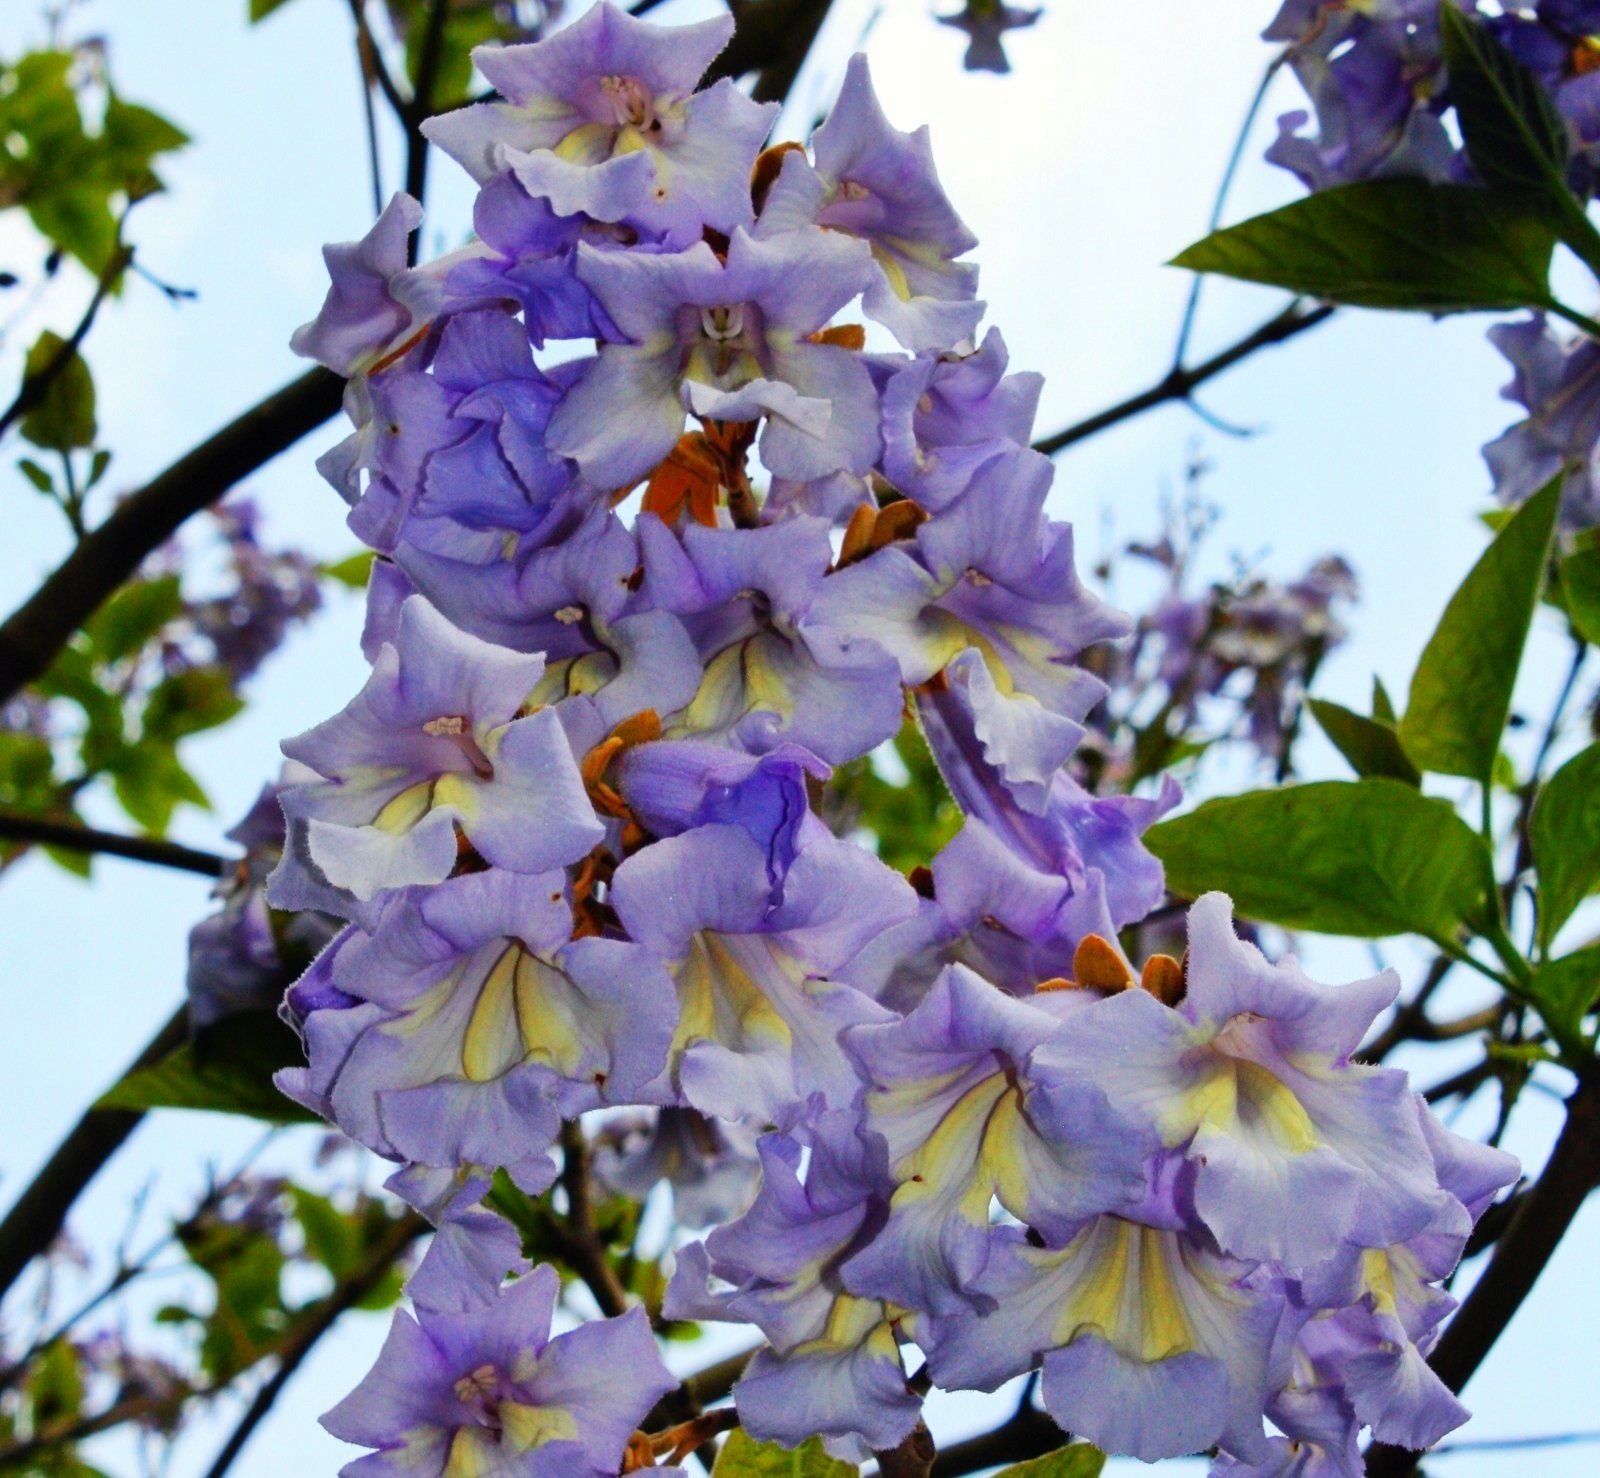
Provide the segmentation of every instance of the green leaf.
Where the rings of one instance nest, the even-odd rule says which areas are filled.
[[[119,744],[110,749],[101,759],[101,767],[112,776],[114,789],[118,802],[131,819],[154,836],[164,834],[178,805],[186,802],[202,809],[209,809],[209,798],[191,774],[183,767],[171,745],[146,739],[137,745]]]
[[[305,1241],[307,1255],[322,1265],[337,1281],[356,1267],[361,1257],[359,1230],[352,1219],[334,1205],[332,1201],[302,1186],[290,1185],[289,1191]]]
[[[229,1113],[272,1122],[307,1122],[314,1116],[278,1092],[271,1082],[273,1073],[284,1067],[303,1065],[304,1057],[294,1033],[270,1012],[254,1012],[226,1019],[207,1031],[199,1041],[186,1042],[156,1064],[130,1072],[99,1099],[96,1108],[139,1110],[175,1108]]]
[[[1073,1443],[1049,1454],[1007,1467],[996,1474],[994,1478],[1098,1478],[1106,1462],[1106,1455],[1097,1448],[1087,1443]]]
[[[1327,736],[1359,776],[1379,775],[1394,778],[1413,786],[1420,786],[1421,776],[1405,751],[1392,724],[1364,716],[1333,702],[1314,698],[1307,701],[1314,715]]]
[[[858,1467],[830,1457],[825,1451],[820,1437],[813,1437],[798,1448],[787,1450],[773,1443],[758,1442],[739,1428],[730,1433],[715,1463],[712,1478],[858,1478]]]
[[[18,460],[17,467],[38,492],[48,495],[54,495],[54,482],[49,473],[36,462],[25,457]]]
[[[114,663],[142,648],[183,611],[180,576],[174,574],[147,580],[139,580],[124,586],[89,620],[85,629],[95,660],[103,664]]]
[[[1479,178],[1490,187],[1551,197],[1566,194],[1565,173],[1569,152],[1567,129],[1542,83],[1489,34],[1487,27],[1468,19],[1452,2],[1439,5],[1441,34],[1449,81],[1449,99],[1455,108],[1470,161]]]
[[[1548,271],[1557,233],[1543,214],[1480,188],[1396,178],[1367,181],[1322,191],[1280,209],[1210,235],[1174,259],[1175,266],[1267,284],[1338,303],[1385,309],[1416,309],[1439,313],[1549,306]]]
[[[1380,678],[1374,676],[1373,683],[1372,716],[1380,722],[1392,726],[1397,723],[1397,714],[1390,696]]]
[[[1554,1034],[1569,1041],[1582,1039],[1582,1019],[1600,996],[1600,944],[1593,945],[1544,964],[1536,969],[1529,991],[1530,996]]]
[[[252,24],[259,22],[272,14],[283,6],[288,0],[249,0],[249,19]]]
[[[92,445],[96,434],[96,399],[93,378],[85,361],[60,335],[46,329],[28,352],[25,364],[23,385],[49,375],[40,398],[22,419],[20,429],[25,439],[42,448],[64,452]]]
[[[1560,583],[1567,612],[1575,631],[1592,645],[1600,646],[1600,545],[1577,551],[1567,556],[1560,565]]]
[[[1541,948],[1547,949],[1561,927],[1600,881],[1600,744],[1592,744],[1562,766],[1540,790],[1529,823],[1529,839],[1538,877],[1538,937]]]
[[[1400,738],[1410,756],[1424,770],[1489,781],[1510,709],[1512,693],[1531,621],[1546,572],[1560,492],[1559,476],[1527,502],[1491,543],[1451,599],[1420,660],[1399,727]]]
[[[1492,862],[1484,843],[1450,806],[1391,778],[1373,778],[1355,782],[1324,782],[1273,789],[1207,802],[1195,811],[1150,828],[1144,839],[1166,868],[1169,888],[1191,899],[1216,888],[1231,894],[1242,917],[1328,934],[1373,938],[1413,932],[1435,940],[1452,940],[1460,926],[1483,926],[1498,917]]]
[[[237,715],[245,706],[244,700],[234,691],[234,675],[225,667],[219,665],[189,669],[165,678],[151,693],[142,714],[141,725],[144,736],[169,742],[219,726]]]
[[[321,566],[320,574],[354,590],[365,590],[369,582],[372,567],[375,557],[371,551],[362,551],[335,562]]]

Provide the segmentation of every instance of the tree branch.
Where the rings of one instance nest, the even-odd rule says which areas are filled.
[[[1070,1439],[1049,1417],[1029,1403],[1023,1406],[1004,1424],[990,1432],[949,1445],[937,1454],[931,1470],[931,1478],[956,1478],[1003,1464],[1019,1462],[1046,1454],[1068,1443]]]
[[[782,100],[812,44],[832,0],[763,0],[734,7],[737,27],[727,48],[714,60],[703,81],[706,87],[725,77],[735,79],[752,72],[763,72],[782,67],[786,78],[774,73],[768,91],[761,101]]]
[[[230,423],[123,502],[99,526],[84,537],[69,556],[0,627],[0,704],[8,701],[22,688],[42,675],[68,640],[116,589],[134,575],[144,558],[174,533],[186,519],[215,502],[234,485],[334,415],[341,404],[343,381],[328,370],[312,369]]]
[[[91,854],[111,855],[193,873],[216,880],[229,865],[229,858],[160,839],[127,835],[0,810],[0,841],[14,841]]]
[[[1600,1071],[1591,1065],[1568,1102],[1567,1118],[1540,1179],[1524,1198],[1499,1242],[1492,1259],[1448,1326],[1428,1362],[1450,1391],[1461,1392],[1526,1299],[1590,1192],[1600,1185]],[[1417,1454],[1381,1443],[1371,1446],[1366,1457],[1368,1478],[1402,1478],[1416,1470]]]
[[[1082,421],[1033,443],[1035,450],[1050,455],[1153,408],[1172,401],[1187,401],[1198,387],[1263,348],[1282,343],[1324,322],[1336,310],[1329,304],[1303,309],[1298,299],[1240,340],[1192,368],[1175,368],[1152,387]]]
[[[569,1203],[563,1225],[563,1257],[586,1284],[604,1316],[615,1317],[625,1313],[629,1306],[627,1294],[609,1260],[594,1223],[589,1191],[587,1149],[579,1126],[574,1122],[562,1126],[562,1143],[564,1160],[561,1181]]]
[[[421,125],[433,112],[435,87],[442,58],[445,29],[449,14],[449,0],[432,0],[418,59],[412,99],[400,116],[408,135],[408,147],[405,191],[420,203],[424,197],[429,156],[429,143],[421,131]],[[409,240],[409,256],[414,263],[420,240],[420,233],[414,233]]]
[[[48,1248],[60,1231],[68,1211],[75,1199],[141,1122],[142,1112],[88,1109],[18,1199],[0,1225],[0,1296],[4,1295],[30,1261]],[[186,1005],[173,1014],[125,1071],[131,1072],[161,1059],[183,1042],[189,1026]]]
[[[342,1282],[290,1331],[277,1353],[277,1367],[270,1379],[261,1387],[206,1474],[206,1478],[222,1478],[317,1342],[331,1329],[336,1321],[376,1289],[408,1247],[431,1227],[421,1217],[410,1213],[398,1218],[365,1262],[346,1280]]]

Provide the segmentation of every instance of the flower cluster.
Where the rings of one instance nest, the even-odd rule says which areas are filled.
[[[681,1226],[712,1226],[704,1242],[680,1245],[665,1313],[754,1324],[768,1339],[734,1392],[746,1429],[791,1445],[820,1432],[840,1451],[893,1448],[919,1419],[900,1348],[914,1341],[941,1386],[984,1389],[1041,1365],[1051,1414],[1104,1446],[1150,1458],[1220,1444],[1225,1467],[1271,1470],[1265,1414],[1292,1440],[1352,1442],[1359,1428],[1430,1441],[1462,1415],[1420,1361],[1448,1299],[1436,1287],[1510,1160],[1465,1146],[1429,1119],[1398,1074],[1352,1065],[1350,1052],[1395,991],[1391,976],[1330,991],[1236,940],[1223,897],[1195,906],[1188,957],[1132,965],[1115,940],[1163,900],[1162,873],[1139,833],[1178,799],[1092,796],[1065,768],[1104,689],[1078,654],[1131,628],[1077,581],[1071,528],[1046,516],[1052,465],[1028,447],[1039,377],[1010,371],[998,331],[980,339],[972,237],[939,187],[925,131],[901,133],[882,115],[860,56],[810,147],[763,147],[775,113],[722,81],[697,91],[732,22],[662,29],[601,4],[546,40],[477,54],[499,98],[433,121],[430,135],[479,181],[473,244],[422,269],[405,266],[417,208],[398,198],[361,243],[328,249],[332,291],[296,345],[347,376],[354,433],[322,462],[378,560],[368,598],[368,682],[341,712],[284,747],[313,777],[282,792],[287,835],[269,901],[346,921],[286,1001],[309,1058],[280,1084],[399,1169],[390,1184],[440,1226],[378,1365],[327,1425],[371,1450],[347,1472],[615,1474],[634,1427],[670,1385],[639,1309],[549,1339],[555,1276],[522,1263],[515,1231],[482,1200],[498,1170],[531,1195],[551,1186],[562,1122],[627,1108],[598,1157],[602,1176],[636,1192],[670,1179]],[[822,822],[815,800],[831,771],[891,740],[911,711],[964,818],[957,836],[909,880]]]

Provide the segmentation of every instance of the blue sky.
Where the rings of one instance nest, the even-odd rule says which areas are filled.
[[[824,105],[863,29],[886,111],[904,128],[928,120],[947,189],[981,239],[982,291],[1019,367],[1047,373],[1039,429],[1055,430],[1160,378],[1168,362],[1188,280],[1161,264],[1203,231],[1222,162],[1269,53],[1256,36],[1276,7],[1268,0],[1219,5],[1053,0],[1039,26],[1011,38],[1012,77],[961,73],[961,39],[913,0],[839,0],[818,60],[801,78],[785,124],[790,132]],[[244,25],[245,0],[88,0],[75,24],[107,34],[120,89],[169,112],[196,140],[167,170],[173,193],[139,209],[134,235],[151,270],[201,294],[179,310],[139,283],[103,316],[90,345],[114,487],[131,488],[299,369],[286,340],[322,296],[321,243],[361,235],[372,212],[348,19],[340,0],[296,0],[255,30]],[[1218,574],[1239,553],[1287,576],[1328,550],[1347,555],[1364,584],[1351,641],[1326,665],[1318,690],[1351,705],[1364,702],[1374,671],[1399,695],[1443,601],[1479,551],[1488,483],[1477,449],[1512,418],[1497,392],[1507,371],[1482,336],[1486,323],[1349,314],[1215,382],[1205,403],[1225,419],[1262,428],[1248,440],[1227,439],[1173,406],[1088,442],[1061,459],[1053,511],[1077,522],[1083,563],[1117,539],[1153,530],[1158,502],[1196,448],[1215,466],[1206,490],[1225,513],[1209,554]],[[206,908],[204,880],[105,861],[89,888],[32,858],[0,882],[0,952],[9,995],[0,1052],[8,1131],[0,1148],[0,1194],[8,1197],[180,996],[187,930]],[[1559,1430],[1593,1410],[1589,1335],[1600,1320],[1592,1266],[1600,1244],[1600,1214],[1592,1205],[1471,1389],[1472,1439]],[[276,744],[337,708],[362,681],[357,600],[334,598],[328,613],[261,674],[248,715],[188,752],[217,809],[179,818],[180,839],[211,847],[276,767]],[[210,1116],[166,1115],[147,1125],[81,1204],[78,1226],[91,1246],[114,1242],[134,1192],[152,1184],[150,1223],[192,1194],[207,1159],[226,1164],[256,1138],[253,1127]],[[234,1471],[242,1478],[331,1470],[349,1451],[319,1433],[313,1418],[351,1384],[375,1351],[383,1323],[359,1319],[316,1353]],[[332,557],[354,550],[337,501],[311,468],[330,427],[249,480],[272,537]],[[67,548],[59,518],[4,461],[0,471],[8,534],[0,550],[0,604],[10,610]],[[1272,294],[1216,283],[1207,289],[1194,353],[1221,346],[1275,310]],[[425,250],[458,245],[469,224],[470,189],[446,161],[436,161]],[[1291,197],[1294,183],[1258,159],[1243,168],[1230,213],[1235,219]],[[1531,704],[1553,687],[1565,655],[1554,632],[1539,633],[1520,699]],[[1554,1102],[1530,1100],[1512,1146],[1537,1163],[1559,1118]],[[11,3],[0,12],[0,50],[9,56],[39,37],[32,5]],[[1553,1478],[1592,1472],[1592,1451],[1511,1460]],[[994,1408],[969,1399],[934,1409],[936,1430],[972,1430]],[[201,1472],[226,1424],[202,1423],[172,1471]],[[1330,946],[1311,957],[1331,978],[1369,972],[1366,951]],[[0,262],[37,259],[26,231],[0,217]],[[1506,1473],[1503,1455],[1441,1459],[1441,1474]],[[13,383],[32,323],[0,346],[0,375]],[[1298,103],[1287,81],[1258,129],[1264,147],[1275,112]],[[695,0],[669,0],[660,17],[691,18],[709,9]],[[81,300],[63,301],[44,318],[65,332]],[[292,1164],[307,1148],[292,1134],[274,1154]],[[1306,758],[1333,775],[1338,761],[1314,746]],[[115,1470],[136,1472],[126,1448],[112,1448]]]

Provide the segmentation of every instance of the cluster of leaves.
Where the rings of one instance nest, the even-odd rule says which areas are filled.
[[[343,1203],[286,1180],[242,1174],[209,1191],[194,1214],[176,1225],[142,1259],[120,1263],[101,1292],[63,1321],[47,1306],[37,1316],[43,1333],[33,1347],[0,1374],[0,1471],[80,1478],[101,1474],[79,1455],[78,1443],[110,1425],[128,1421],[157,1436],[174,1436],[189,1403],[219,1394],[270,1358],[282,1358],[334,1307],[383,1311],[398,1302],[404,1278],[399,1255],[414,1233],[410,1214],[395,1215],[387,1200],[359,1193]],[[81,1310],[99,1308],[113,1319],[128,1290],[159,1268],[181,1291],[155,1312],[155,1324],[171,1332],[148,1349],[132,1350],[115,1323],[88,1330]],[[309,1270],[320,1291],[301,1296]]]
[[[1557,954],[1556,936],[1600,880],[1600,746],[1581,750],[1550,776],[1517,773],[1501,748],[1528,633],[1541,600],[1563,613],[1577,644],[1600,640],[1600,546],[1589,539],[1558,551],[1553,536],[1560,494],[1559,477],[1513,515],[1495,519],[1496,538],[1453,597],[1418,663],[1403,714],[1377,686],[1370,715],[1315,699],[1312,712],[1360,778],[1220,799],[1152,830],[1147,840],[1167,866],[1170,887],[1186,895],[1223,887],[1247,916],[1291,928],[1363,938],[1412,933],[1497,977],[1510,999],[1539,1011],[1555,1056],[1576,1068],[1594,1054],[1594,1032],[1584,1024],[1600,995],[1600,942]],[[1335,188],[1213,235],[1178,257],[1179,264],[1360,306],[1446,312],[1527,307],[1576,316],[1552,297],[1548,284],[1551,253],[1559,239],[1600,275],[1600,235],[1566,185],[1567,135],[1536,82],[1481,29],[1447,4],[1441,10],[1453,96],[1479,186],[1442,186],[1401,178]],[[1477,830],[1451,804],[1422,792],[1427,774],[1474,780],[1482,801]],[[1499,877],[1493,802],[1498,786],[1517,798],[1516,846],[1507,877]],[[1508,910],[1530,880],[1536,913],[1530,949],[1521,952],[1510,939]],[[1493,966],[1469,954],[1474,941],[1487,946]]]
[[[189,597],[175,568],[175,550],[156,555],[141,576],[119,590],[60,654],[48,672],[0,715],[0,811],[77,823],[78,805],[91,785],[108,791],[135,825],[151,836],[165,833],[179,804],[208,808],[208,796],[180,758],[180,745],[231,720],[245,706],[240,687],[254,668],[218,641],[236,636],[235,615],[258,621],[251,603],[256,585],[267,585],[277,596],[285,583],[301,587],[284,612],[285,622],[307,617],[318,602],[313,570],[300,556],[262,551],[226,508],[219,521],[234,583],[219,597]],[[83,852],[52,852],[61,864],[86,876],[91,863]],[[264,629],[260,644],[269,647],[282,632]],[[0,865],[17,854],[0,843]]]
[[[19,470],[36,489],[60,504],[75,532],[83,532],[83,501],[107,473],[112,453],[97,445],[96,386],[79,346],[103,297],[118,292],[133,255],[123,238],[123,222],[133,205],[164,188],[155,168],[158,159],[186,145],[187,134],[152,109],[123,100],[106,76],[104,48],[87,44],[75,50],[49,49],[27,53],[13,64],[0,63],[0,210],[23,210],[49,247],[43,275],[53,279],[64,257],[77,259],[99,282],[79,330],[68,338],[50,329],[40,333],[28,351],[18,392],[5,417],[50,465],[28,455],[18,461]]]

